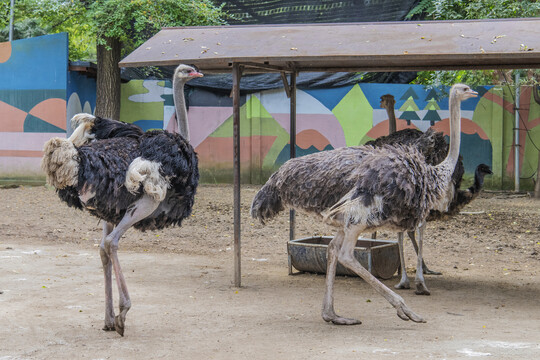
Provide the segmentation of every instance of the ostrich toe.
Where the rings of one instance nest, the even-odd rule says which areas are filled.
[[[430,292],[426,286],[424,282],[416,282],[416,289],[415,294],[420,295],[430,295]]]
[[[442,275],[442,272],[438,272],[438,271],[431,270],[424,266],[423,271],[424,274],[429,275]]]
[[[122,319],[120,315],[119,315],[115,317],[115,328],[116,332],[122,336],[124,336],[124,319]]]

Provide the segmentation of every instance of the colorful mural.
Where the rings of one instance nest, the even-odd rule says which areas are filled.
[[[425,131],[430,127],[449,135],[448,89],[431,89],[418,85],[396,84],[359,84],[352,86],[328,89],[298,89],[297,94],[297,156],[344,146],[360,145],[372,139],[388,134],[388,114],[380,106],[380,95],[392,94],[396,101],[395,108],[398,129],[415,128]],[[476,166],[482,162],[493,168],[494,175],[487,179],[487,185],[493,188],[509,187],[513,181],[513,106],[511,89],[491,86],[476,87],[480,97],[462,103],[462,134],[461,149],[467,177],[472,178]],[[289,159],[290,148],[289,101],[283,90],[270,90],[243,96],[241,100],[241,165],[243,182],[261,183],[284,162]],[[199,89],[190,89],[188,98],[191,141],[199,155],[202,178],[207,182],[230,182],[232,178],[232,103],[227,94],[218,94]],[[145,129],[161,127],[174,130],[174,111],[170,81],[132,81],[123,85],[122,120],[138,124]],[[533,144],[540,146],[540,106],[533,101],[530,88],[522,87],[521,114],[529,130],[529,136],[522,130],[520,152],[523,177],[536,171],[538,153]],[[525,187],[533,185],[522,181]]]
[[[16,176],[21,174],[35,176],[41,175],[39,165],[43,143],[51,137],[65,134],[66,126],[66,92],[68,53],[67,49],[68,41],[67,34],[56,34],[0,44],[0,108],[0,172],[4,176]]]
[[[57,34],[0,44],[0,174],[0,178],[42,176],[39,166],[43,145],[51,136],[64,136],[72,131],[65,126],[73,114],[80,112],[94,113],[96,94],[96,79],[68,70],[67,34]],[[424,131],[431,127],[448,135],[449,118],[447,89],[429,89],[419,85],[377,84],[357,84],[353,86],[324,89],[298,89],[297,96],[296,155],[300,156],[339,147],[360,145],[372,139],[388,134],[388,114],[380,106],[380,95],[392,94],[396,101],[395,108],[398,129],[417,128]],[[514,96],[511,88],[499,86],[483,86],[476,89],[481,96],[462,103],[462,139],[461,150],[468,179],[472,177],[475,167],[480,163],[491,165],[494,175],[487,178],[486,186],[496,189],[513,188],[514,154]],[[243,182],[260,183],[289,158],[290,149],[289,100],[283,90],[269,90],[241,96],[241,165]],[[199,155],[202,180],[206,182],[232,182],[232,101],[228,93],[219,93],[188,86],[186,90],[191,141]],[[121,120],[139,125],[143,130],[160,129],[176,130],[171,81],[135,80],[121,85]],[[522,87],[519,107],[521,120],[519,153],[522,189],[532,188],[538,161],[538,150],[540,146],[540,106],[534,100],[531,88]]]

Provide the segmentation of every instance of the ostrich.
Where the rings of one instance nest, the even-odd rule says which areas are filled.
[[[416,129],[406,129],[396,132],[396,119],[394,109],[395,100],[391,94],[381,96],[381,107],[386,109],[389,120],[389,130],[390,134],[366,143],[367,145],[380,146],[387,144],[409,144],[417,146],[420,151],[424,154],[428,163],[435,165],[441,162],[445,157],[448,151],[448,146],[442,133],[437,133],[430,129],[424,133]],[[483,184],[483,179],[486,174],[491,174],[491,171],[487,165],[483,164],[479,165],[475,173],[475,185],[467,190],[459,190],[464,172],[464,168],[461,156],[459,156],[455,169],[452,175],[452,179],[455,189],[455,194],[449,205],[448,210],[444,212],[432,210],[428,216],[427,221],[447,219],[457,214],[461,208],[472,201],[478,194]],[[395,287],[399,289],[404,288],[411,288],[406,273],[403,252],[403,234],[398,234],[398,243],[401,261],[401,280]],[[417,254],[418,254],[418,245],[416,241],[414,231],[408,231],[409,237]],[[424,274],[441,275],[441,273],[428,269],[422,257],[422,268]],[[430,295],[430,293],[424,283],[416,292],[418,294]]]
[[[105,324],[103,330],[116,330],[120,335],[124,334],[126,314],[130,308],[131,302],[117,254],[120,237],[132,226],[141,231],[159,229],[173,225],[181,225],[182,220],[190,215],[199,178],[197,156],[185,135],[159,130],[143,133],[138,127],[85,114],[74,116],[73,122],[78,125],[69,139],[53,138],[45,144],[42,168],[46,174],[48,183],[56,188],[60,198],[70,206],[86,210],[103,221],[103,235],[100,247],[100,255],[104,272],[105,288]],[[178,129],[187,130],[187,114],[182,86],[191,78],[203,76],[195,68],[180,64],[175,71],[173,81],[174,102],[177,108]],[[119,314],[115,317],[112,294],[112,271],[114,271],[119,293]]]
[[[358,320],[339,316],[334,312],[333,293],[337,261],[361,277],[386,299],[396,310],[400,319],[424,322],[423,318],[415,313],[407,306],[402,298],[379,281],[354,258],[354,247],[361,232],[383,229],[402,232],[416,229],[424,223],[431,209],[445,210],[453,196],[454,190],[451,179],[459,155],[460,135],[460,102],[478,94],[465,85],[456,83],[450,90],[451,131],[449,151],[445,160],[436,166],[427,163],[425,157],[416,147],[408,145],[385,145],[381,147],[365,146],[335,149],[289,160],[276,171],[254,197],[251,207],[251,215],[263,223],[273,217],[287,206],[313,214],[337,228],[337,232],[327,248],[327,260],[326,287],[323,303],[322,316],[325,321],[343,325],[360,324]],[[420,253],[422,241],[420,236]]]

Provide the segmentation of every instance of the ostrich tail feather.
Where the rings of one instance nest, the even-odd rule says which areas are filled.
[[[69,186],[77,186],[78,182],[79,159],[77,150],[72,142],[66,139],[55,137],[47,141],[44,146],[44,154],[41,163],[41,169],[45,172],[47,179],[47,183],[56,188],[57,189],[63,189]]]
[[[129,166],[126,176],[125,184],[126,188],[130,193],[135,194],[140,192],[141,186],[144,193],[154,198],[156,201],[161,202],[165,198],[167,191],[170,187],[170,184],[168,180],[160,174],[160,163],[142,159],[143,158],[139,157],[132,161],[132,162]]]
[[[251,216],[254,218],[259,219],[262,224],[276,216],[278,213],[284,209],[278,189],[270,183],[267,183],[261,188],[254,198],[251,207]]]

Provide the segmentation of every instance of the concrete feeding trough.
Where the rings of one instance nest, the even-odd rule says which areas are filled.
[[[356,259],[374,276],[384,279],[390,279],[396,272],[400,264],[399,251],[397,241],[374,239],[359,238],[354,252]],[[290,240],[288,244],[289,274],[293,274],[293,267],[301,272],[307,272],[325,274],[327,265],[326,253],[329,244],[332,239],[331,235]],[[338,275],[357,276],[355,274],[338,263],[336,273]]]

